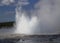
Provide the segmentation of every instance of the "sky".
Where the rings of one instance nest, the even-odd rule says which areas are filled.
[[[17,4],[19,0],[0,0],[0,22],[4,22],[15,21],[16,19],[15,18],[16,14],[15,10],[17,6],[16,4]],[[34,4],[38,2],[38,0],[28,0],[29,4],[25,6],[22,7],[22,9],[28,11],[28,12],[33,9],[34,9]]]

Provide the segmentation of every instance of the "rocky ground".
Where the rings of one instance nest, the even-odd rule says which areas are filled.
[[[1,36],[0,39],[0,43],[60,43],[60,35],[27,35],[29,36],[25,35],[20,35],[14,34],[16,35],[6,35],[4,36],[0,35]]]

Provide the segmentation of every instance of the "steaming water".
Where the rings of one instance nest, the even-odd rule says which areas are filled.
[[[32,17],[31,21],[30,19],[29,21],[28,18],[24,16],[24,15],[23,13],[18,22],[16,33],[17,32],[21,34],[27,34],[25,33],[30,34],[32,33],[33,35],[33,31],[31,30],[34,30],[34,26],[37,25],[38,19],[37,21],[37,17]]]
[[[30,35],[33,34],[31,35],[36,34],[59,34],[60,28],[59,30],[60,26],[59,28],[60,24],[59,22],[60,20],[59,21],[60,12],[59,14],[60,9],[59,11],[60,6],[58,2],[58,0],[56,1],[53,0],[54,4],[54,5],[50,3],[53,3],[49,0],[46,1],[42,0],[40,3],[40,0],[37,4],[33,5],[36,7],[34,8],[39,8],[37,11],[36,9],[31,12],[31,17],[30,19],[28,15],[28,18],[27,15],[25,11],[22,13],[21,10],[19,12],[17,8],[15,9],[17,9],[16,13],[16,17],[17,23],[16,21],[17,27],[17,28],[15,32],[17,33]],[[22,9],[19,7],[18,7],[18,8]]]

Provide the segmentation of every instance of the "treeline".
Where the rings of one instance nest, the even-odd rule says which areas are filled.
[[[15,22],[13,21],[11,22],[6,22],[0,23],[0,28],[5,27],[13,27]]]

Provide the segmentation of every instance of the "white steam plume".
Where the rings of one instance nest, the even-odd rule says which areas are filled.
[[[35,3],[35,7],[36,9],[31,12],[31,18],[30,20],[27,16],[29,15],[25,15],[28,13],[24,12],[26,13],[23,12],[23,14],[20,10],[19,12],[17,8],[16,7],[17,10],[16,11],[17,19],[16,17],[17,23],[16,21],[17,25],[16,33],[25,34],[29,34],[29,35],[33,34],[31,35],[40,34],[38,35],[45,34],[59,34],[60,32],[59,33],[60,29],[60,21],[59,23],[60,19],[59,20],[60,16],[59,18],[60,14],[60,11],[59,13],[60,9],[60,4],[59,6],[60,1],[58,0],[52,0],[54,1],[50,0],[43,0],[39,1],[36,5]],[[19,8],[20,8],[20,7],[19,6]]]

